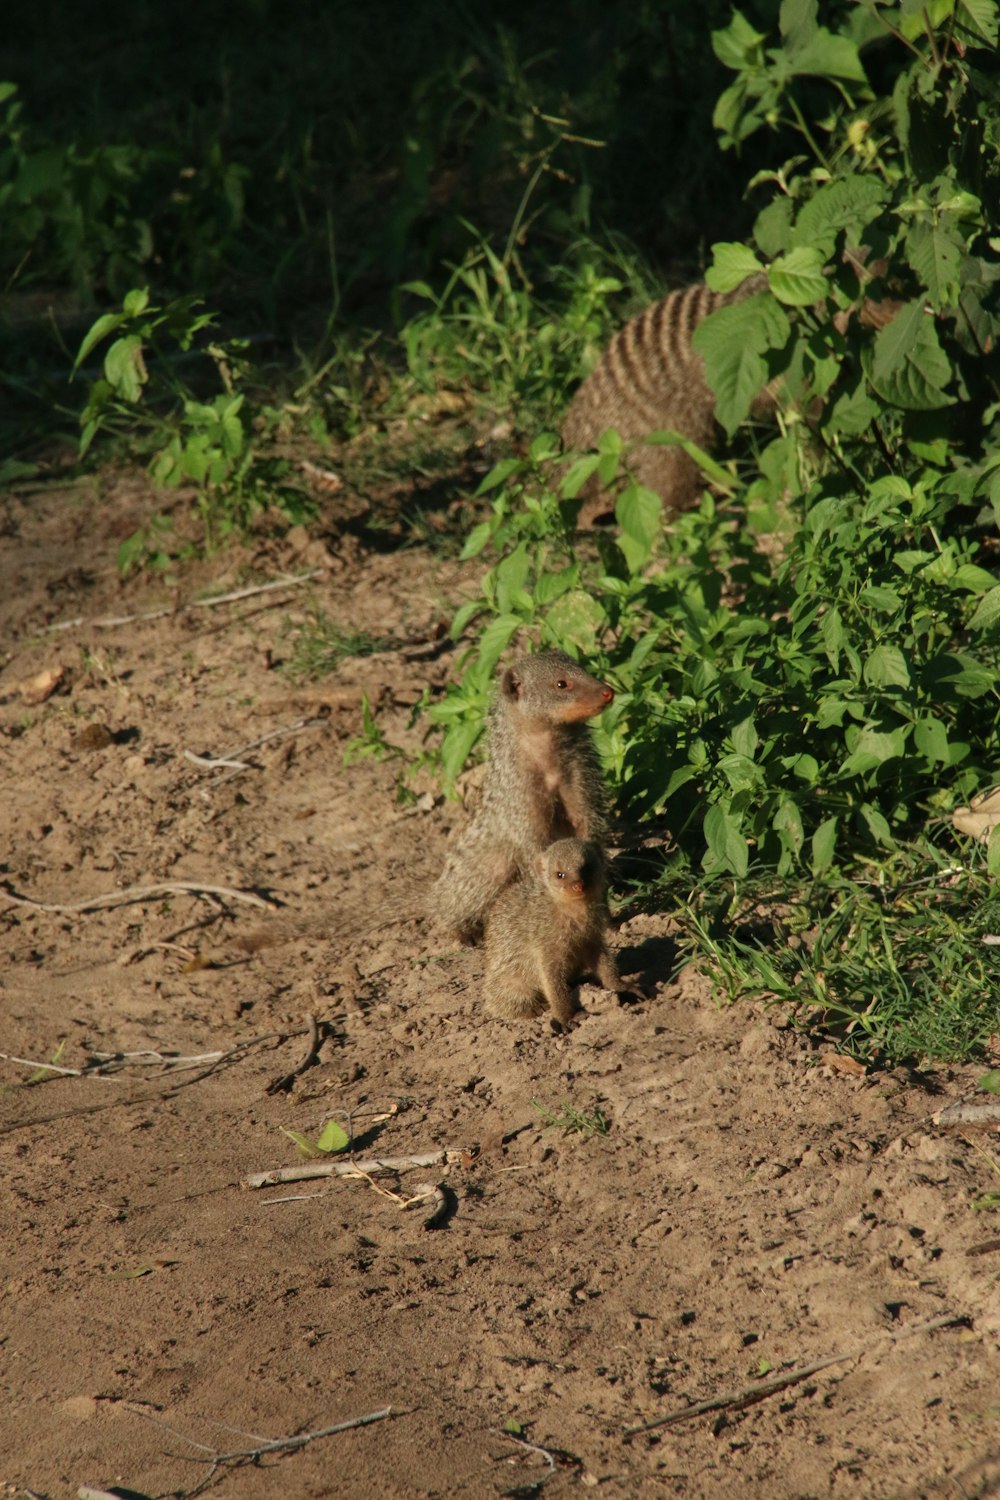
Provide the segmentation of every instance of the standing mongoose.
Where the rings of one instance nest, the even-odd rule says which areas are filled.
[[[605,832],[602,777],[586,723],[613,700],[613,691],[561,651],[546,651],[518,658],[502,672],[489,723],[489,759],[481,803],[469,827],[455,841],[435,888],[434,905],[440,922],[465,944],[481,938],[484,918],[495,899],[514,877],[529,870],[536,854],[557,839],[574,837],[602,844]]]
[[[674,291],[629,321],[612,339],[597,365],[575,393],[563,424],[563,441],[566,448],[594,448],[603,430],[614,427],[626,442],[635,443],[627,462],[637,481],[661,495],[666,512],[686,509],[695,504],[704,483],[697,465],[679,446],[641,444],[636,441],[662,429],[674,430],[709,451],[715,442],[715,397],[706,383],[702,358],[692,348],[693,331],[711,313],[763,289],[767,281],[755,275],[730,292],[717,293],[700,283]],[[596,479],[584,488],[583,520],[590,520],[612,504],[601,507]],[[769,386],[755,400],[751,414],[762,419],[775,411],[776,397]]]
[[[618,989],[619,981],[616,965],[607,945],[608,915],[604,859],[598,847],[577,839],[561,839],[536,856],[533,870],[505,888],[488,912],[485,929],[486,961],[484,986],[487,1011],[509,1019],[539,1015],[548,1007],[556,1021],[567,1027],[576,1008],[573,986],[585,973],[595,975],[606,989]]]

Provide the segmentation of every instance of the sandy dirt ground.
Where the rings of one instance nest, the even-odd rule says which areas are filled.
[[[635,1004],[587,987],[575,1030],[488,1020],[480,1009],[481,952],[454,950],[426,917],[423,903],[463,809],[427,789],[415,804],[398,801],[394,760],[343,759],[367,694],[390,741],[419,749],[410,710],[427,685],[439,690],[456,659],[441,629],[473,573],[421,546],[396,550],[330,523],[325,536],[229,549],[164,581],[117,578],[116,547],[155,507],[141,480],[111,473],[96,484],[0,501],[0,1172],[0,1493],[63,1500],[85,1486],[144,1496],[316,1497],[533,1496],[967,1497],[1000,1494],[1000,1220],[972,1203],[999,1188],[997,1134],[935,1124],[936,1110],[973,1092],[982,1067],[857,1077],[822,1063],[825,1049],[762,1004],[720,1009],[705,976],[679,966],[672,914],[633,916],[613,933],[623,972],[650,994]],[[285,1129],[315,1136],[329,1118],[350,1125],[359,1157],[454,1152],[448,1164],[248,1189],[244,1177],[301,1161]],[[315,604],[344,625],[391,636],[399,643],[301,689],[284,672],[292,626]],[[311,584],[195,609],[192,599],[316,567]],[[603,1114],[605,1136],[546,1128],[542,1110]],[[185,881],[130,903],[72,912],[74,902]],[[444,1183],[444,1219],[427,1228],[432,1200],[405,1201]],[[313,1066],[280,1083],[305,1057],[311,1016],[321,1043]],[[35,1063],[54,1061],[69,1072],[31,1083]],[[95,620],[160,610],[156,617],[100,627]],[[96,1054],[127,1055],[98,1076]]]

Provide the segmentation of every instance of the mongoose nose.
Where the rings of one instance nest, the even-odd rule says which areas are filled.
[[[584,885],[582,881],[578,880],[572,883],[571,888],[574,893],[578,895],[582,894],[584,890]]]
[[[602,695],[603,701],[607,704],[613,700],[614,694],[613,690],[609,687],[605,685],[602,690]]]

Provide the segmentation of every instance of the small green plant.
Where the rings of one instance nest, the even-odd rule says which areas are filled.
[[[579,1110],[564,1100],[556,1110],[532,1100],[531,1105],[546,1129],[560,1129],[564,1135],[578,1134],[586,1139],[596,1136],[606,1137],[610,1130],[610,1122],[599,1109]]]
[[[347,629],[335,623],[321,607],[315,605],[310,611],[306,620],[294,628],[291,634],[291,654],[285,670],[294,682],[319,679],[333,673],[345,658],[373,655],[394,645],[392,638],[375,635],[369,632]]]
[[[58,1045],[52,1056],[51,1066],[42,1064],[24,1080],[24,1087],[35,1085],[49,1080],[61,1071],[59,1066],[67,1043],[64,1038]]]
[[[283,1133],[291,1139],[296,1146],[300,1156],[309,1159],[331,1155],[345,1151],[350,1145],[350,1135],[336,1122],[331,1120],[326,1122],[321,1132],[315,1139],[308,1137],[302,1133],[285,1127],[279,1127]]]

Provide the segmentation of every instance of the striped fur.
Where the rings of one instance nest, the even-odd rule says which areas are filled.
[[[600,361],[573,397],[563,427],[564,446],[576,449],[593,448],[603,430],[613,426],[626,441],[634,444],[628,463],[637,480],[661,495],[666,511],[684,510],[695,504],[704,484],[696,465],[679,447],[641,445],[636,441],[655,431],[673,429],[710,451],[715,441],[714,398],[705,381],[702,361],[691,346],[694,330],[706,316],[763,288],[764,278],[753,277],[729,293],[715,293],[702,283],[676,290],[632,319],[614,336]],[[773,412],[776,398],[768,388],[756,400],[752,413],[761,418]],[[595,488],[585,492],[584,516],[588,519],[601,512]]]

